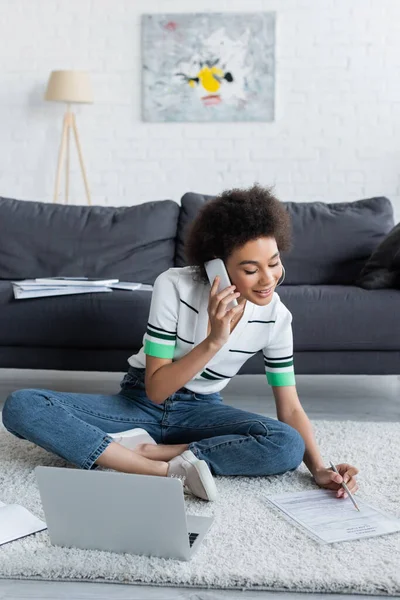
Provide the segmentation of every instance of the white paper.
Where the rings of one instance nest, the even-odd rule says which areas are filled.
[[[93,293],[98,293],[102,292],[111,293],[112,289],[108,287],[102,287],[98,286],[94,287],[67,287],[61,288],[31,289],[24,290],[17,286],[13,285],[14,299],[23,299],[45,297],[64,295],[71,295]]]
[[[56,285],[63,286],[87,286],[91,287],[96,286],[108,286],[112,284],[118,283],[119,279],[115,278],[105,279],[98,278],[78,277],[51,277],[47,278],[37,278],[34,280],[37,284],[42,285],[47,285],[52,286]]]
[[[308,531],[312,536],[324,543],[331,543],[384,535],[400,531],[400,519],[385,513],[364,502],[357,497],[356,501],[360,511],[356,509],[349,498],[336,498],[336,492],[323,489],[309,491],[268,495],[267,499],[282,512]]]
[[[130,291],[140,290],[143,291],[152,291],[153,287],[151,285],[139,283],[131,282],[120,282],[111,285],[109,286],[113,289],[118,289]]]
[[[42,297],[75,294],[101,292],[112,292],[112,289],[117,289],[131,291],[153,291],[153,286],[146,284],[131,282],[120,282],[117,280],[108,280],[111,282],[101,286],[97,284],[90,286],[88,281],[83,285],[77,282],[74,286],[71,280],[69,286],[55,281],[53,285],[47,285],[39,282],[40,280],[27,279],[20,281],[12,281],[14,294],[15,299],[20,299]]]
[[[0,502],[0,545],[43,530],[47,528],[46,523],[35,516],[25,508],[19,505],[6,505]]]

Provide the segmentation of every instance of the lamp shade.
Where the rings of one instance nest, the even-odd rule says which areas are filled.
[[[93,103],[93,96],[90,78],[88,73],[83,71],[61,70],[51,71],[45,95],[45,100],[72,103]]]

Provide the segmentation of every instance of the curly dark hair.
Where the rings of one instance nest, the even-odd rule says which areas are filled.
[[[226,190],[203,206],[190,226],[185,237],[185,252],[189,265],[195,267],[194,278],[208,283],[207,275],[204,267],[205,262],[214,258],[220,258],[225,262],[233,250],[241,247],[248,242],[263,237],[274,237],[280,252],[290,250],[292,229],[290,216],[285,207],[272,193],[272,187],[266,188],[256,184],[247,189],[236,189]]]

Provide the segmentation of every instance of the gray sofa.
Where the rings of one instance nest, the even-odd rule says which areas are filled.
[[[0,198],[0,367],[100,371],[126,371],[128,357],[140,348],[148,317],[151,293],[122,291],[24,300],[14,300],[11,280],[50,276],[117,277],[121,280],[152,284],[159,274],[170,267],[186,265],[182,242],[187,226],[210,196],[188,193],[183,196],[180,205],[169,199],[127,207],[69,206]],[[385,196],[347,203],[285,203],[292,218],[294,240],[293,249],[282,256],[287,276],[278,293],[293,315],[295,369],[297,374],[398,374],[400,363],[400,320],[396,312],[400,304],[400,289],[365,290],[353,284],[365,262],[394,225],[392,204]],[[256,355],[247,362],[240,373],[263,373],[262,356]]]

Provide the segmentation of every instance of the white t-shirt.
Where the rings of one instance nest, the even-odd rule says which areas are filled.
[[[227,342],[195,377],[186,383],[185,387],[194,392],[206,394],[222,390],[250,357],[262,350],[268,383],[272,386],[290,386],[295,385],[293,358],[292,314],[282,303],[275,291],[270,303],[265,306],[259,306],[247,300],[242,317],[230,335]],[[176,360],[187,354],[207,337],[208,317],[208,304],[211,285],[193,281],[193,270],[191,266],[180,268],[171,268],[158,276],[154,284],[147,328],[143,338],[143,346],[139,352],[128,359],[130,365],[137,368],[145,368],[146,363],[145,355]]]

